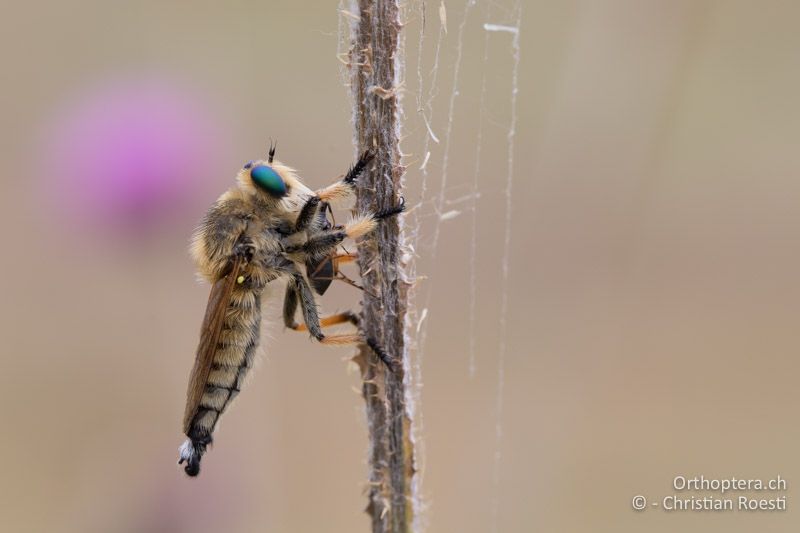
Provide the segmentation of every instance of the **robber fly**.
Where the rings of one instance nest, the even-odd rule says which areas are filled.
[[[344,345],[364,342],[392,369],[397,362],[376,343],[359,332],[330,335],[323,334],[322,327],[349,322],[358,326],[358,319],[352,311],[319,318],[314,293],[324,294],[333,279],[340,279],[339,264],[355,259],[353,254],[339,252],[344,239],[355,239],[374,230],[380,220],[397,215],[405,209],[402,198],[397,206],[377,212],[358,214],[342,226],[328,219],[331,204],[352,198],[357,180],[373,159],[373,152],[365,152],[342,179],[315,192],[303,184],[293,169],[274,159],[275,147],[271,145],[267,160],[250,161],[237,173],[236,184],[221,196],[207,213],[192,237],[191,252],[200,273],[212,285],[202,325],[200,341],[188,388],[183,430],[188,438],[180,448],[179,465],[186,461],[185,472],[192,477],[199,473],[201,458],[212,441],[212,434],[221,414],[239,392],[246,374],[251,367],[259,340],[261,293],[267,284],[281,277],[287,281],[283,310],[284,324],[290,329],[309,332],[312,338],[326,345]],[[304,323],[299,325],[294,319],[299,305]]]

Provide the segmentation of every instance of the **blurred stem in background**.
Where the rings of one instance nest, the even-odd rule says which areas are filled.
[[[407,392],[407,343],[405,328],[409,284],[402,261],[412,256],[403,249],[402,221],[394,218],[381,223],[373,238],[364,239],[359,245],[359,263],[364,287],[361,323],[367,338],[376,339],[399,364],[394,372],[388,370],[365,345],[355,359],[361,369],[370,443],[369,452],[369,500],[367,511],[372,521],[372,530],[377,533],[410,531],[413,522],[415,502],[413,495],[414,456],[410,433],[409,396]],[[398,40],[401,27],[397,0],[359,0],[359,13],[352,16],[349,58],[355,137],[359,154],[371,148],[377,152],[374,167],[359,180],[357,207],[360,212],[385,209],[398,204],[403,168],[400,164],[398,102],[396,73],[401,61]]]

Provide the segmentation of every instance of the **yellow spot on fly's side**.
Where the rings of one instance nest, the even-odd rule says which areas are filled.
[[[244,282],[245,278],[243,275],[241,275],[237,278],[237,282],[238,284],[242,284]]]

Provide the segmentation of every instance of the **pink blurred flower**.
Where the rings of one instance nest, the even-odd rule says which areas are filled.
[[[179,212],[205,191],[224,149],[217,140],[231,138],[221,128],[205,103],[194,92],[162,80],[121,80],[85,92],[78,101],[70,103],[48,128],[46,166],[39,169],[44,187],[53,194],[53,201],[70,216],[87,223],[126,229],[149,229]]]

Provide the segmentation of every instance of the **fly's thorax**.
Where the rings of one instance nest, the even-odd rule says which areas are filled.
[[[288,236],[284,237],[282,241],[285,247],[299,247],[305,244],[308,239],[308,235],[313,232],[307,231],[305,232],[298,232]]]
[[[237,238],[247,227],[252,208],[246,197],[237,187],[230,189],[220,196],[208,211],[194,232],[191,241],[190,252],[197,266],[200,275],[213,283],[224,269],[231,254]]]
[[[262,261],[256,258],[248,267],[244,273],[238,278],[243,288],[255,291],[262,291],[266,285],[284,275],[282,271],[276,268],[269,262]]]
[[[208,212],[192,237],[191,252],[201,276],[213,284],[224,273],[234,252],[237,241],[244,236],[253,248],[254,260],[244,267],[243,276],[251,287],[261,287],[278,276],[261,259],[280,255],[284,247],[279,240],[285,236],[279,234],[280,228],[293,228],[301,208],[314,192],[303,184],[293,169],[277,161],[271,162],[261,160],[248,163],[237,175],[237,184],[222,195]],[[269,188],[276,184],[270,181],[273,177],[280,182],[281,195],[272,194]],[[265,179],[266,185],[255,180],[252,174],[259,167],[269,169],[256,177]],[[318,231],[321,224],[318,220],[313,220],[309,231]]]

